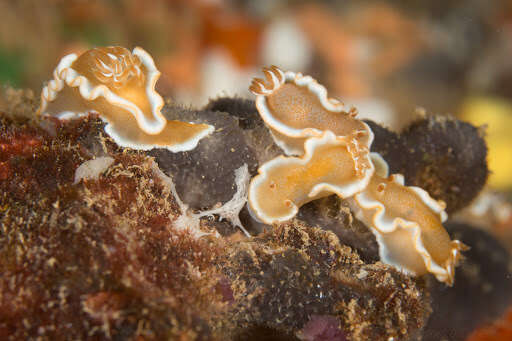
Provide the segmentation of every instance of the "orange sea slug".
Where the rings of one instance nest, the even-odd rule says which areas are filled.
[[[61,119],[72,119],[96,111],[107,124],[105,130],[119,146],[145,150],[156,148],[166,148],[174,152],[192,150],[201,139],[213,131],[215,127],[204,124],[195,124],[178,121],[168,121],[161,112],[164,101],[154,88],[160,75],[150,55],[138,46],[131,52],[124,47],[112,46],[91,49],[79,56],[72,54],[63,57],[54,72],[54,77],[43,89],[41,96],[41,105],[37,114],[55,116]]]

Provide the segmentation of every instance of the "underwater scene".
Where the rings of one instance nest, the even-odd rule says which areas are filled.
[[[512,132],[512,5],[511,1],[325,0],[0,0],[0,340],[58,340],[407,341],[512,341]]]

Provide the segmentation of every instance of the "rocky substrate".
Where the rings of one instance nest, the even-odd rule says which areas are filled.
[[[343,201],[331,196],[304,206],[293,221],[271,227],[252,220],[245,207],[239,215],[243,225],[253,237],[246,237],[232,221],[215,214],[199,213],[221,208],[238,194],[237,171],[246,164],[248,175],[254,175],[259,165],[281,153],[257,114],[252,101],[224,98],[213,101],[203,110],[190,110],[167,104],[164,110],[167,118],[214,124],[218,129],[191,151],[175,154],[161,149],[145,152],[119,148],[103,131],[103,122],[95,116],[69,122],[33,118],[33,99],[15,92],[0,117],[0,340],[36,339],[199,340],[419,340],[445,328],[447,321],[439,315],[471,319],[475,325],[489,321],[462,302],[469,284],[475,302],[485,302],[483,316],[500,316],[510,302],[510,253],[485,231],[455,226],[448,231],[474,248],[458,271],[454,288],[448,288],[428,276],[415,278],[378,261],[378,246],[372,233],[353,216]],[[410,183],[427,188],[436,198],[445,200],[451,212],[463,207],[478,193],[486,180],[485,146],[478,129],[455,120],[426,117],[400,135],[372,124],[376,134],[375,149],[385,155],[392,169],[410,174]],[[452,332],[443,333],[443,337],[467,335],[467,325],[454,322]],[[404,162],[397,154],[416,159],[421,152],[423,162]],[[436,138],[442,134],[452,140]]]

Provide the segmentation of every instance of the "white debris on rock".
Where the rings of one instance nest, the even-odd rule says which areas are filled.
[[[76,169],[74,177],[74,184],[76,184],[83,179],[94,180],[98,179],[99,175],[107,169],[114,163],[114,158],[106,156],[108,157],[98,157],[94,159],[86,161],[83,163]]]
[[[247,237],[251,236],[243,226],[239,218],[239,214],[247,201],[248,197],[247,193],[248,191],[248,186],[250,179],[250,175],[248,171],[248,165],[244,164],[244,165],[235,170],[235,183],[237,187],[237,191],[230,200],[220,207],[198,213],[197,217],[210,216],[214,214],[220,215],[221,219],[225,219],[241,229]]]
[[[153,163],[153,170],[155,174],[168,188],[170,192],[174,197],[182,213],[182,215],[175,220],[174,225],[177,229],[183,230],[188,229],[194,236],[198,238],[205,235],[211,234],[200,230],[200,217],[219,215],[221,219],[225,219],[242,230],[247,237],[252,237],[243,226],[239,218],[239,214],[247,201],[247,194],[250,177],[246,163],[235,171],[235,182],[238,189],[231,199],[222,206],[209,210],[196,213],[192,212],[187,204],[182,201],[177,193],[175,185],[171,178],[161,171],[157,164]],[[216,236],[219,236],[218,232],[214,232]]]

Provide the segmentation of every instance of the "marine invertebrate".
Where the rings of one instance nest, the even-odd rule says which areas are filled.
[[[487,150],[483,129],[451,117],[427,115],[417,119],[399,133],[387,129],[371,121],[367,122],[374,134],[375,138],[372,144],[372,152],[378,152],[389,163],[390,173],[402,173],[408,185],[413,185],[423,188],[433,197],[438,200],[442,200],[447,204],[446,212],[450,215],[471,203],[486,184],[489,172],[487,162]]]
[[[343,198],[347,198],[364,189],[368,184],[374,170],[368,156],[366,161],[370,167],[365,169],[362,173],[356,171],[357,161],[349,150],[349,142],[347,138],[335,136],[331,131],[325,131],[321,136],[308,139],[305,144],[305,154],[301,157],[290,157],[280,156],[264,164],[259,170],[259,174],[251,182],[249,196],[250,208],[257,218],[268,224],[275,222],[288,220],[297,214],[299,207],[308,202],[335,193]]]
[[[173,120],[169,121],[162,115],[161,110],[164,104],[162,97],[154,89],[160,75],[150,55],[138,46],[131,52],[124,47],[112,46],[92,49],[79,56],[72,54],[63,57],[54,72],[54,78],[43,89],[41,96],[41,104],[37,114],[55,116],[61,119],[72,119],[96,111],[107,123],[105,130],[120,146],[146,150],[159,147],[175,152],[193,149],[201,139],[209,134],[214,130],[213,126],[202,124],[195,124]]]
[[[351,208],[359,219],[372,229],[380,246],[379,251],[381,261],[417,275],[421,275],[428,272],[434,274],[439,281],[452,285],[454,280],[454,268],[461,256],[460,251],[469,249],[457,239],[452,241],[442,224],[447,218],[444,202],[439,202],[430,197],[428,193],[419,187],[405,186],[403,176],[399,174],[394,174],[388,177],[386,162],[377,154],[373,152],[372,157],[373,162],[376,166],[376,172],[365,189],[349,200]]]
[[[327,90],[310,77],[289,72],[284,73],[276,67],[263,69],[267,80],[255,79],[249,89],[257,95],[256,105],[261,117],[272,131],[276,141],[286,153],[304,154],[303,158],[278,157],[260,166],[259,175],[252,180],[249,193],[249,201],[252,212],[256,217],[269,224],[288,220],[297,214],[299,207],[308,202],[334,193],[349,200],[351,208],[376,236],[379,246],[381,260],[402,270],[418,275],[430,272],[440,281],[452,286],[454,278],[454,269],[461,256],[460,251],[468,248],[458,240],[452,241],[442,224],[446,219],[446,203],[434,200],[423,188],[405,186],[403,175],[397,174],[388,177],[388,164],[375,152],[370,160],[370,148],[373,138],[373,133],[369,126],[356,118],[355,111],[343,113],[341,102],[327,98]]]
[[[327,97],[327,90],[310,76],[304,76],[300,73],[284,72],[275,66],[263,69],[267,81],[255,77],[249,89],[256,95],[256,105],[261,117],[271,130],[277,144],[288,154],[295,154],[302,155],[304,151],[304,143],[307,138],[321,135],[323,131],[330,130],[337,136],[351,137],[351,146],[350,151],[358,162],[358,169],[370,168],[369,163],[364,156],[368,152],[373,139],[373,133],[366,123],[356,118],[357,110],[351,110],[346,112],[342,103],[337,100]]]

